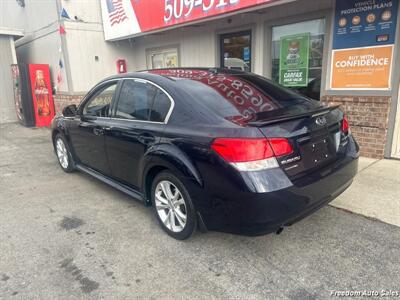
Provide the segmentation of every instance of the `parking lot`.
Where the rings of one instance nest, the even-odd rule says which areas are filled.
[[[400,274],[400,228],[328,206],[284,231],[281,235],[269,235],[258,237],[247,237],[215,232],[197,233],[188,241],[180,242],[168,237],[159,227],[151,209],[90,177],[81,173],[66,174],[59,167],[50,142],[50,131],[46,129],[30,129],[14,124],[0,125],[0,299],[35,299],[101,299],[164,298],[203,299],[213,298],[236,299],[329,299],[333,291],[358,290],[399,290]]]

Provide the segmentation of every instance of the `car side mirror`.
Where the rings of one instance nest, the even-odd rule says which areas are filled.
[[[77,112],[77,106],[74,104],[70,105],[69,105],[64,108],[62,112],[63,116],[68,117],[72,117],[76,116]]]

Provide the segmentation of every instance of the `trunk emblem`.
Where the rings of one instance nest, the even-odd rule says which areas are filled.
[[[281,161],[281,164],[284,165],[295,162],[301,160],[301,156],[298,156],[284,160]]]
[[[327,124],[327,121],[325,117],[321,116],[320,116],[318,117],[317,117],[315,121],[317,125],[323,126]]]

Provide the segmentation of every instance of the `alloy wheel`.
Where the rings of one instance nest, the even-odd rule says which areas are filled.
[[[187,212],[186,203],[182,194],[176,186],[172,182],[165,180],[158,182],[155,191],[155,200],[156,210],[161,220],[166,227],[173,232],[177,233],[182,231],[185,227],[187,220]]]
[[[56,144],[56,146],[57,156],[61,165],[64,169],[67,169],[69,164],[69,161],[68,152],[64,143],[62,139],[60,138],[58,138]]]

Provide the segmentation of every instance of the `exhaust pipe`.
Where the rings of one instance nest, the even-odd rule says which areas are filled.
[[[276,236],[277,235],[281,234],[284,229],[284,227],[280,227],[276,232]]]

